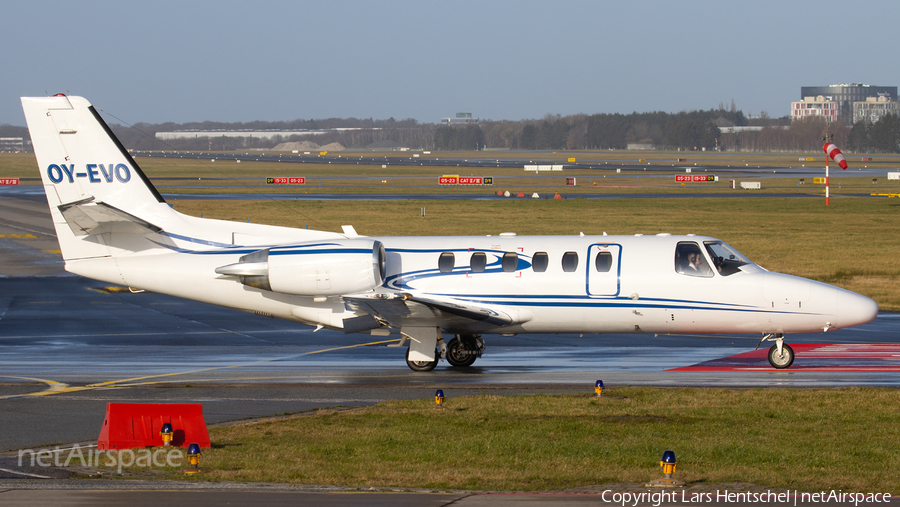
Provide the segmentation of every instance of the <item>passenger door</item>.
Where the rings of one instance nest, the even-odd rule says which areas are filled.
[[[586,265],[586,293],[590,296],[617,296],[619,292],[622,248],[620,244],[599,244],[591,244],[588,250],[588,261]]]

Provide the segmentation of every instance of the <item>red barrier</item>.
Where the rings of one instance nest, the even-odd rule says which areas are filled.
[[[98,440],[98,450],[107,450],[159,446],[163,445],[160,431],[163,424],[167,422],[172,425],[174,432],[172,446],[186,447],[191,443],[198,443],[201,448],[210,448],[210,440],[202,412],[202,404],[142,404],[108,403],[105,419]]]

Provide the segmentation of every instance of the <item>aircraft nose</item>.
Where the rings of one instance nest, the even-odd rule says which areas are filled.
[[[879,310],[877,303],[873,300],[867,297],[842,289],[837,298],[837,305],[840,322],[837,327],[841,328],[850,327],[867,323],[875,319]]]

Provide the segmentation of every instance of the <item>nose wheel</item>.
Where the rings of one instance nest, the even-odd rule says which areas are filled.
[[[791,366],[794,360],[794,350],[787,344],[783,343],[780,352],[778,350],[778,345],[773,345],[770,349],[768,355],[768,359],[771,365],[772,366],[777,369],[785,369]]]
[[[768,334],[763,337],[757,347],[765,341],[773,341],[776,343],[769,349],[768,356],[768,360],[771,366],[777,369],[785,369],[791,366],[794,360],[795,355],[793,350],[788,344],[784,343],[784,334]]]

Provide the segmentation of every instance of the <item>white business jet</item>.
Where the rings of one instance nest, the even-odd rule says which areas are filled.
[[[540,333],[612,333],[695,334],[762,333],[762,341],[773,341],[768,358],[774,368],[789,368],[795,356],[784,334],[821,332],[869,323],[879,310],[874,300],[827,284],[764,270],[718,239],[694,235],[614,236],[519,236],[509,232],[494,236],[432,237],[363,237],[347,226],[339,233],[197,218],[178,213],[167,204],[86,98],[59,95],[21,99],[66,269],[86,277],[345,332],[398,337],[398,346],[408,342],[407,365],[415,371],[431,371],[442,358],[454,367],[470,367],[485,349],[482,335]]]

